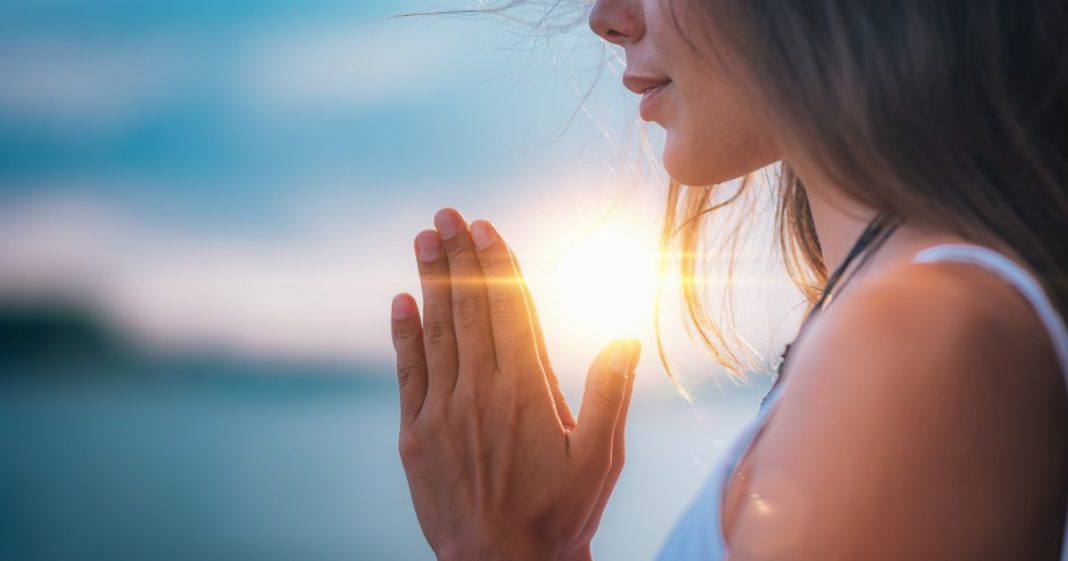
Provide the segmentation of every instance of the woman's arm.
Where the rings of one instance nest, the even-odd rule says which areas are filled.
[[[992,559],[1056,559],[1065,513],[1068,419],[1064,387],[1049,340],[1034,311],[1011,287],[973,267],[950,265],[910,265],[880,280],[854,286],[817,322],[796,349],[780,407],[753,450],[746,499],[735,511],[729,541],[733,561],[800,559],[843,560],[910,559],[971,560]]]
[[[401,294],[394,299],[392,327],[401,397],[400,449],[416,512],[427,540],[440,559],[589,559],[589,544],[622,465],[623,429],[638,353],[637,341],[617,341],[598,356],[589,372],[580,420],[576,423],[560,393],[546,355],[533,307],[511,251],[492,226],[479,220],[469,228],[458,212],[445,208],[434,217],[437,230],[419,233],[416,246],[423,296],[422,321],[412,296]]]

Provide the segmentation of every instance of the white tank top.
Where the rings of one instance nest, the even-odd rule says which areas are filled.
[[[659,561],[723,561],[727,552],[721,525],[721,507],[726,486],[737,464],[765,422],[768,414],[785,385],[777,384],[768,395],[756,416],[745,427],[714,469],[705,484],[679,519],[657,556]],[[913,258],[916,263],[950,262],[975,265],[994,273],[1016,288],[1028,301],[1039,316],[1049,335],[1068,389],[1068,329],[1039,284],[1031,274],[1006,256],[989,248],[963,244],[948,244],[931,247],[920,252]],[[1061,561],[1068,561],[1068,519],[1062,539]]]

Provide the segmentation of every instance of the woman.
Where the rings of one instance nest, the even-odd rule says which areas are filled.
[[[702,220],[715,208],[711,186],[781,161],[779,228],[791,270],[823,284],[761,410],[664,543],[661,559],[775,559],[1063,559],[1068,492],[1068,336],[1062,318],[1068,308],[1068,8],[1061,0],[935,0],[786,2],[765,0],[598,0],[589,18],[593,31],[626,52],[625,87],[642,95],[641,116],[666,128],[664,164],[672,179],[665,236],[692,254]],[[419,521],[440,559],[589,559],[589,544],[623,463],[623,433],[638,348],[634,341],[617,341],[594,360],[577,423],[558,389],[515,257],[492,226],[445,208],[415,241],[423,292],[422,320],[410,295],[400,294],[393,301],[393,328],[401,390],[401,451]],[[706,317],[693,318],[719,356],[733,356]]]

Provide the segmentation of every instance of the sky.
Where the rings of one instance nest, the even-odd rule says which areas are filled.
[[[410,243],[439,207],[455,206],[470,219],[490,218],[513,244],[541,309],[551,353],[576,382],[598,349],[614,336],[634,335],[645,341],[644,367],[655,372],[650,310],[655,277],[655,244],[666,175],[643,151],[643,129],[654,156],[661,132],[636,120],[637,98],[621,86],[621,55],[589,33],[580,4],[564,10],[540,29],[530,27],[544,2],[508,16],[388,17],[409,12],[470,7],[465,1],[234,0],[227,1],[40,0],[33,2],[0,1],[0,168],[0,294],[15,298],[71,296],[87,301],[143,343],[170,349],[205,349],[245,356],[383,364],[393,359],[388,332],[388,302],[396,291],[419,292]],[[795,323],[798,298],[778,272],[759,267],[745,322],[757,347],[772,354]],[[665,307],[666,342],[680,363],[699,374],[719,371],[687,341],[674,305]],[[757,238],[752,255],[767,256],[767,236]]]

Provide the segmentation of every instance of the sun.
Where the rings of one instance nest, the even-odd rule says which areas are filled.
[[[543,314],[556,319],[568,336],[590,341],[606,341],[613,338],[640,336],[649,330],[652,322],[653,302],[657,285],[657,250],[655,239],[640,236],[621,225],[602,226],[579,238],[547,267],[546,274],[535,281]]]

